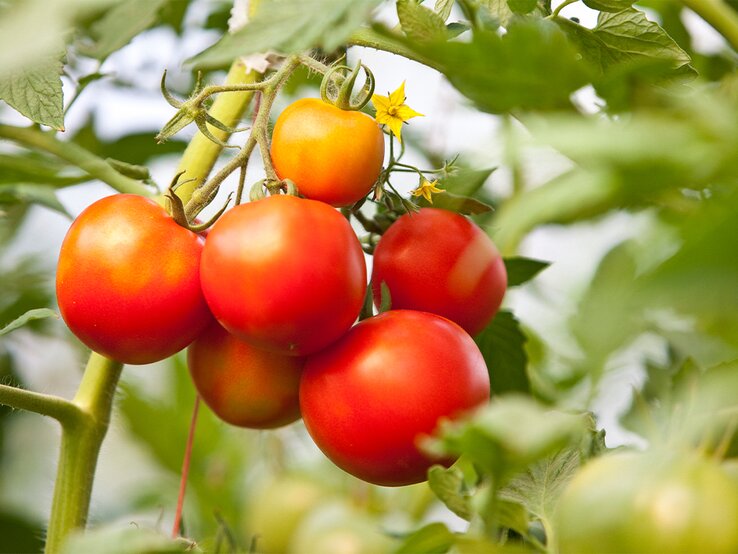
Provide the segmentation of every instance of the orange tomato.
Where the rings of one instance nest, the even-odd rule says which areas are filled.
[[[277,119],[272,136],[271,155],[276,172],[281,179],[291,179],[296,185],[301,195],[339,207],[353,204],[367,195],[376,181],[381,171],[384,157],[384,137],[377,123],[370,117],[360,112],[342,110],[319,99],[309,98],[296,101],[286,108]]]

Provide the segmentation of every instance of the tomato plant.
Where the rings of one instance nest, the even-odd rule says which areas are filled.
[[[459,324],[470,334],[475,335],[490,321],[500,306],[506,289],[507,276],[504,264],[498,250],[486,234],[467,218],[449,211],[423,207],[418,213],[406,214],[393,223],[380,240],[375,249],[372,279],[372,287],[376,305],[381,306],[382,284],[389,290],[392,308],[421,310],[441,315]]]
[[[114,195],[95,202],[80,214],[70,228],[61,248],[56,279],[57,298],[62,316],[73,333],[88,347],[109,357],[126,363],[143,364],[161,360],[181,350],[189,344],[207,324],[211,317],[201,291],[199,271],[203,240],[195,234],[177,225],[164,209],[153,201],[136,195]]]
[[[345,206],[355,203],[367,195],[379,176],[384,158],[384,137],[377,123],[370,117],[360,112],[341,109],[321,100],[309,98],[295,101],[278,116],[272,135],[271,154],[278,177],[292,180],[305,197],[326,202],[335,206]]]
[[[340,214],[324,203],[287,196],[276,196],[239,206],[227,212],[210,231],[203,253],[201,271],[203,292],[213,313],[220,323],[233,334],[258,346],[293,355],[309,354],[326,346],[342,335],[356,319],[362,304],[366,283],[366,269],[362,250],[350,226]]]
[[[646,553],[657,552],[690,553],[694,552],[715,553],[735,552],[738,547],[738,530],[735,525],[738,515],[738,486],[717,463],[688,454],[679,456],[635,453],[620,453],[603,457],[587,464],[565,489],[558,508],[558,542],[561,553]]]
[[[304,360],[300,358],[263,350],[232,336],[215,321],[187,348],[188,367],[196,388],[207,405],[223,420],[237,426],[260,429],[280,427],[300,418],[298,394],[300,377]]]
[[[424,481],[427,469],[436,461],[418,449],[422,436],[432,434],[441,420],[458,418],[487,401],[490,393],[488,372],[480,352],[470,337],[457,325],[437,315],[407,310],[396,310],[362,321],[335,344],[307,360],[300,387],[300,404],[306,427],[318,446],[337,465],[349,473],[376,484],[395,486]]]

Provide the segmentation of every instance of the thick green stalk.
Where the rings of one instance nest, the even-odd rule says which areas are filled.
[[[27,147],[48,152],[78,167],[86,172],[92,177],[104,182],[119,192],[148,196],[152,196],[152,190],[136,180],[125,176],[118,172],[107,162],[75,143],[62,141],[56,138],[53,134],[41,131],[32,127],[19,127],[7,125],[0,125],[0,138],[8,139]]]
[[[63,420],[61,449],[45,550],[46,554],[54,554],[60,551],[64,541],[70,532],[85,526],[87,519],[96,466],[101,445],[108,429],[115,390],[122,370],[122,364],[93,352],[90,357],[77,393],[72,403],[78,409],[77,416]]]
[[[682,3],[697,14],[721,34],[730,44],[733,48],[738,51],[738,13],[722,0],[682,0]]]

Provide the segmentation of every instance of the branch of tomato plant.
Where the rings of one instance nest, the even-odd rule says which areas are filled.
[[[254,148],[259,145],[267,176],[272,179],[276,179],[276,174],[272,166],[268,148],[267,132],[272,105],[279,91],[296,68],[303,62],[299,56],[291,56],[285,60],[280,68],[269,78],[260,83],[260,89],[261,97],[259,110],[245,145],[234,158],[225,165],[210,179],[194,190],[189,201],[185,207],[185,212],[188,218],[192,219],[206,206],[224,180],[232,173],[244,165],[252,154]]]
[[[92,177],[106,183],[119,192],[149,196],[153,195],[153,190],[140,182],[124,175],[115,170],[109,163],[76,144],[59,140],[51,133],[42,131],[33,127],[20,127],[0,124],[0,138],[4,138],[26,147],[44,151],[52,154],[82,169]]]
[[[67,423],[71,423],[79,416],[77,407],[71,402],[61,397],[39,393],[7,385],[0,385],[0,404],[8,406],[15,409],[20,409],[33,412],[53,418],[63,424]]]
[[[75,416],[62,420],[62,435],[60,455],[45,548],[46,554],[54,554],[60,551],[65,539],[71,531],[85,526],[87,519],[95,471],[101,445],[108,429],[114,394],[122,369],[122,364],[93,352],[90,357],[77,392],[72,402]]]
[[[684,5],[696,13],[722,35],[730,44],[733,48],[738,51],[738,13],[722,0],[681,0]]]

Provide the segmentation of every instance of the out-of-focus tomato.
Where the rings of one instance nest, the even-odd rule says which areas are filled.
[[[212,319],[201,291],[199,271],[203,242],[200,237],[175,223],[162,207],[152,200],[136,195],[120,194],[101,199],[84,210],[72,224],[61,246],[56,279],[57,299],[62,316],[73,333],[86,345],[102,355],[130,364],[150,363],[166,358],[187,346]]]
[[[259,429],[280,427],[299,419],[299,383],[304,360],[300,358],[263,350],[231,335],[215,321],[188,347],[188,367],[197,390],[207,405],[223,420],[237,426]]]
[[[293,355],[304,355],[320,350],[344,334],[356,319],[362,306],[366,285],[366,268],[362,248],[348,222],[334,209],[324,203],[290,196],[272,196],[259,201],[236,206],[219,219],[209,233],[202,257],[201,272],[203,292],[213,313],[220,323],[233,334],[260,347]]]
[[[386,232],[378,243],[374,253],[372,284],[375,301],[378,307],[381,302],[381,284],[386,283],[390,293],[392,309],[413,309],[439,314],[457,323],[473,336],[481,331],[492,318],[501,304],[507,285],[507,275],[503,261],[496,247],[483,231],[464,216],[441,209],[425,208],[416,213],[403,215]]]
[[[655,453],[618,453],[596,459],[588,464],[576,475],[563,492],[558,505],[556,530],[560,554],[614,553],[623,554],[633,553],[710,554],[738,552],[738,486],[717,463],[689,453],[679,455]]]
[[[334,345],[307,359],[300,387],[300,402],[304,421],[310,434],[320,449],[337,465],[349,473],[372,483],[391,486],[411,484],[425,480],[427,470],[434,462],[450,464],[453,460],[435,461],[418,449],[418,441],[422,436],[432,434],[442,418],[454,419],[488,401],[490,393],[489,375],[483,358],[471,337],[453,322],[434,314],[398,309],[360,322]]]
[[[302,196],[337,206],[353,204],[367,195],[380,174],[384,156],[384,138],[378,124],[370,117],[360,112],[340,109],[319,99],[309,98],[296,101],[286,108],[277,119],[272,136],[271,155],[276,172],[280,178],[293,180]]]

